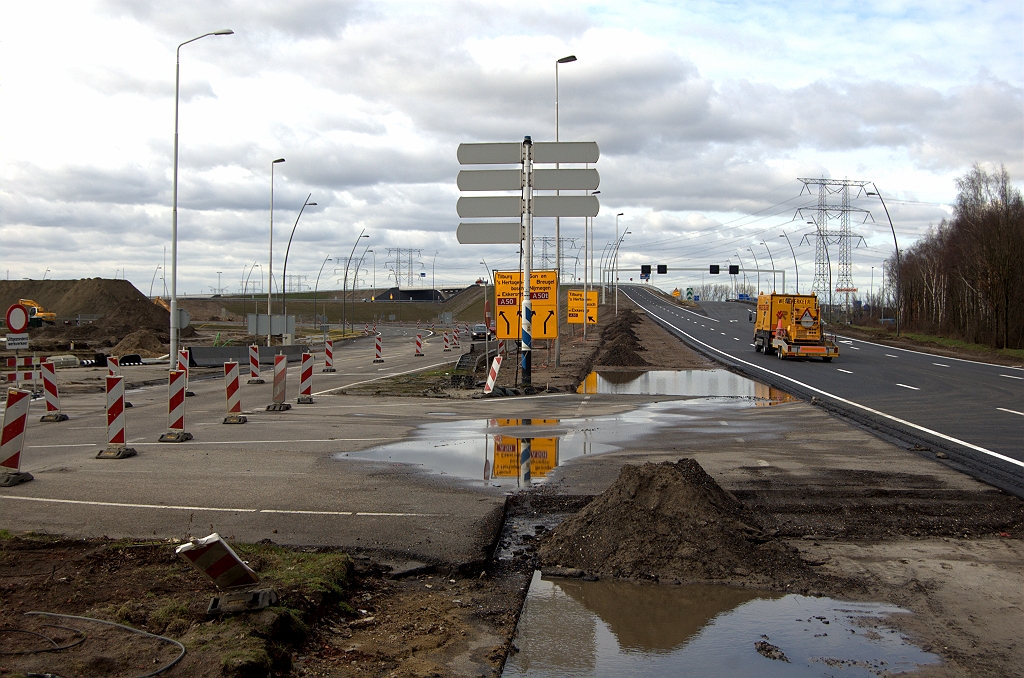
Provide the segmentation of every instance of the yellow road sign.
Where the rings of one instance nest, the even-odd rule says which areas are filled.
[[[494,460],[492,477],[497,478],[518,477],[520,469],[520,458],[522,451],[522,439],[501,435],[494,435]],[[531,476],[537,478],[544,477],[557,467],[559,462],[558,454],[559,450],[558,437],[548,438],[531,438],[531,459],[530,464]]]
[[[533,438],[531,445],[531,476],[537,478],[545,476],[558,466],[558,438],[554,437],[548,438]]]
[[[496,478],[509,477],[515,477],[519,475],[520,440],[514,437],[494,435],[494,460],[492,476]]]
[[[530,291],[533,312],[532,325],[532,339],[553,339],[558,337],[558,287],[556,270],[536,270],[531,272]],[[499,339],[519,339],[521,335],[522,276],[520,271],[503,272],[495,271],[495,307],[497,320],[496,335]]]
[[[584,302],[584,294],[582,290],[568,290],[567,295],[567,313],[568,323],[573,324],[583,324]],[[587,302],[586,306],[587,318],[587,324],[597,324],[598,320],[598,293],[595,289],[587,292]]]

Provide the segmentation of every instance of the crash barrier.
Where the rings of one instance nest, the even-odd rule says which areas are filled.
[[[303,353],[300,371],[300,393],[296,403],[303,404],[311,404],[314,402],[312,396],[312,378],[314,363],[314,357],[312,353]]]
[[[273,385],[273,400],[272,404],[267,406],[266,411],[283,411],[291,409],[291,405],[286,402],[287,358],[285,355],[277,355],[274,360]]]
[[[102,458],[121,459],[134,456],[137,451],[133,448],[127,447],[126,438],[125,406],[124,395],[124,377],[107,375],[105,379],[107,431],[107,447],[97,453],[96,458]]]
[[[24,356],[16,358],[10,357],[6,359],[6,364],[7,368],[5,375],[7,383],[11,383],[20,384],[22,382],[32,382],[33,386],[32,391],[35,391],[35,382],[42,379],[40,372],[40,367],[41,363],[46,361],[47,357],[39,357]]]
[[[210,347],[194,346],[190,347],[190,367],[213,367],[219,370],[225,362],[233,361],[243,365],[250,360],[249,355],[252,346],[239,345],[241,346],[226,346]],[[298,362],[301,358],[301,354],[311,349],[305,344],[300,343],[286,346],[256,346],[259,364],[266,366],[272,366],[276,355],[281,354],[287,356],[289,362]]]
[[[185,414],[185,399],[187,392],[187,373],[182,370],[174,370],[169,372],[168,387],[168,432],[160,435],[159,442],[184,442],[194,437],[184,430],[185,426],[184,418]]]
[[[325,343],[325,366],[322,372],[337,372],[334,366],[333,351],[333,340],[327,340]]]
[[[416,340],[415,357],[425,357],[422,349],[422,336],[419,334],[416,335]]]
[[[47,414],[42,416],[40,422],[59,422],[68,420],[68,415],[61,413],[60,402],[55,372],[55,365],[48,361],[41,364],[41,369],[43,385]]]
[[[6,408],[4,413],[2,431],[0,435],[0,487],[8,487],[32,480],[33,476],[29,473],[21,471],[21,463],[27,420],[32,393],[24,390],[8,388],[6,398]]]
[[[502,356],[498,355],[493,359],[483,392],[485,395],[490,394],[493,390],[498,374],[502,360]]]
[[[236,362],[225,362],[224,364],[226,407],[226,416],[223,421],[224,424],[243,424],[247,422],[247,418],[241,415],[240,393],[239,382],[239,364]]]
[[[443,334],[443,352],[451,352],[449,341],[449,335],[446,330]]]
[[[382,336],[378,333],[375,338],[375,352],[376,358],[372,361],[375,363],[383,363],[384,361],[382,354]]]
[[[263,384],[266,382],[260,377],[259,358],[259,346],[255,345],[250,345],[248,349],[249,375],[250,377],[247,383],[250,384]]]

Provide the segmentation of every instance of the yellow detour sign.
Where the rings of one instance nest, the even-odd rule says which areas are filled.
[[[505,477],[518,477],[519,473],[520,442],[518,438],[500,435],[494,435],[494,460],[492,476],[496,478]]]
[[[567,295],[567,316],[569,324],[583,324],[584,302],[584,294],[582,290],[568,290]],[[597,324],[598,320],[598,293],[595,289],[587,292],[586,314],[587,312],[587,324]]]
[[[522,439],[500,435],[494,435],[494,461],[492,474],[493,478],[513,478],[519,476],[520,468],[520,457],[522,450]],[[558,453],[559,449],[558,438],[531,438],[531,456],[530,469],[531,477],[536,478],[544,477],[552,471],[559,464]]]
[[[672,292],[672,296],[676,297],[680,297],[681,293],[679,289],[675,288]]]
[[[556,271],[544,270],[531,271],[531,288],[530,293],[533,311],[532,326],[532,339],[553,339],[558,337],[558,287]],[[521,338],[522,273],[518,271],[504,272],[496,271],[494,277],[496,324],[496,335],[498,339],[517,340]]]
[[[518,271],[507,272],[495,271],[494,278],[496,325],[496,338],[506,340],[520,340],[521,328],[522,273]]]
[[[544,477],[558,466],[558,438],[553,437],[549,438],[533,438],[531,446],[531,478],[537,478]]]
[[[535,419],[537,418],[525,419],[516,418],[514,419],[504,418],[490,419],[491,425],[504,426],[537,425],[552,425],[557,424],[561,421],[558,419]]]

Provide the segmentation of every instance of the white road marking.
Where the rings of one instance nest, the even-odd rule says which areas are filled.
[[[314,396],[323,395],[328,395],[335,391],[354,386],[372,382],[378,380],[395,376],[400,376],[450,364],[457,361],[457,359],[454,359],[430,365],[421,366],[415,369],[405,371],[381,376],[359,382],[355,382],[323,391],[313,393]]]
[[[1019,467],[1024,468],[1024,462],[954,437],[894,416],[833,394],[809,385],[791,377],[768,369],[762,366],[741,359],[726,353],[697,339],[691,335],[673,326],[664,319],[655,314],[630,297],[640,308],[656,319],[672,327],[693,341],[710,350],[750,367],[767,373],[843,403],[945,440],[962,445],[968,448],[988,455]]]
[[[1023,416],[1024,416],[1024,412],[1021,412],[1008,409],[999,407],[1001,408],[995,408],[998,410]]]
[[[858,339],[859,342],[876,346],[892,350],[898,350],[903,352],[912,353],[934,357],[942,357],[950,360],[990,366],[1000,367],[1004,369],[1024,370],[1024,368],[1010,367],[983,362],[984,361],[957,358],[946,356],[939,356],[930,353],[885,345],[874,342]],[[893,358],[898,356],[889,356]]]
[[[999,376],[1003,377],[1020,380],[1024,380],[1024,377],[1017,376],[1011,375],[1002,374]]]
[[[948,368],[949,366],[949,365],[933,362],[932,364],[939,367]]]
[[[734,340],[739,341],[739,338],[735,337],[734,336]]]
[[[837,372],[838,371],[849,374],[853,374],[853,372],[841,368],[837,368]]]
[[[126,508],[220,512],[275,514],[321,515],[385,517],[440,517],[448,514],[411,513],[401,512],[317,511],[264,509],[250,508],[236,508],[143,504],[93,501],[0,495],[0,499],[4,499],[48,503]]]
[[[370,442],[399,440],[402,438],[388,438],[380,437],[376,438],[344,439],[345,438],[312,439],[261,440],[223,441],[200,441],[192,440],[185,443],[179,443],[178,447],[186,447],[192,445],[221,445],[264,444],[303,443],[348,442]],[[148,445],[167,446],[168,443],[138,441],[129,443],[132,445]]]
[[[913,390],[920,390],[920,388],[907,385],[900,383],[898,383],[895,385],[905,388]]]
[[[853,350],[859,350],[861,349],[855,346],[850,346],[849,348]]]
[[[99,443],[88,443],[84,444],[66,444],[44,445],[30,445],[26,447],[29,449],[44,449],[53,448],[76,447],[92,447],[97,445]]]
[[[886,353],[887,354],[883,354],[887,357],[896,358],[898,358],[898,356]]]

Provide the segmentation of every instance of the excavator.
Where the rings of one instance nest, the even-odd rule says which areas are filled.
[[[30,299],[19,299],[18,303],[24,306],[28,309],[30,327],[40,327],[44,324],[51,325],[55,325],[56,321],[56,313],[45,311],[42,305],[35,301]]]

